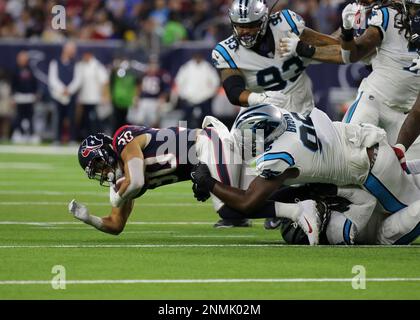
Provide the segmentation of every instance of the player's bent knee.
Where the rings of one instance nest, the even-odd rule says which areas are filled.
[[[222,207],[217,211],[219,215],[222,219],[241,219],[246,218],[246,216],[231,208],[225,205]]]

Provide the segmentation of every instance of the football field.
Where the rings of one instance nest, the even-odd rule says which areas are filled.
[[[284,245],[278,230],[265,231],[261,221],[254,220],[252,228],[215,229],[211,225],[219,219],[208,200],[205,204],[196,202],[192,195],[190,182],[186,182],[149,191],[137,201],[126,229],[118,236],[104,234],[76,220],[68,213],[67,205],[73,198],[87,205],[91,213],[102,216],[110,212],[107,189],[87,179],[78,164],[76,153],[66,152],[58,154],[50,148],[12,148],[0,146],[0,299],[396,299],[420,299],[420,240],[408,247],[338,247],[324,246],[314,247]]]

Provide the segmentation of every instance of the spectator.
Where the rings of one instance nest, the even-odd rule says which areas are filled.
[[[183,65],[178,72],[175,79],[179,97],[179,107],[184,111],[184,118],[188,123],[188,127],[201,127],[201,123],[206,115],[211,115],[211,110],[212,100],[220,86],[220,80],[217,72],[210,63],[206,61],[200,53],[195,53],[192,59]]]
[[[187,31],[180,20],[177,13],[171,12],[169,16],[169,20],[166,24],[163,30],[162,39],[162,44],[168,46],[169,46],[179,41],[186,40],[187,38]]]
[[[78,63],[76,69],[80,74],[76,77],[80,79],[80,89],[78,97],[81,108],[78,117],[80,125],[79,129],[79,138],[83,138],[89,135],[102,130],[99,125],[97,112],[97,108],[107,103],[109,78],[108,72],[103,64],[96,59],[92,52],[88,51],[83,53],[81,62]]]
[[[71,144],[76,143],[77,134],[77,130],[75,112],[75,100],[77,91],[80,86],[80,78],[77,77],[80,73],[75,70],[75,60],[74,60],[77,50],[77,48],[74,42],[68,42],[64,44],[62,51],[61,56],[58,60],[53,60],[50,62],[48,74],[48,80],[49,90],[56,107],[58,117],[54,144],[60,144],[63,137],[64,126],[66,123],[69,130],[70,140]]]
[[[37,97],[38,83],[30,66],[29,65],[29,54],[25,51],[20,51],[17,56],[17,66],[12,78],[13,103],[16,108],[15,117],[12,127],[13,134],[12,139],[15,142],[27,142],[31,141],[36,142],[40,140],[34,136],[33,117],[34,111],[34,107]]]
[[[8,140],[9,136],[10,125],[11,119],[12,110],[11,109],[12,101],[11,88],[10,81],[4,70],[0,69],[0,141]]]
[[[140,97],[138,104],[134,108],[130,110],[129,117],[130,122],[143,125],[150,127],[159,127],[160,116],[164,111],[163,106],[169,98],[170,86],[171,80],[169,74],[168,74],[159,68],[159,64],[156,57],[152,57],[149,62],[147,69],[141,80]]]
[[[135,98],[138,94],[138,87],[139,83],[138,78],[133,69],[131,69],[130,64],[128,60],[123,60],[121,61],[115,60],[115,67],[111,74],[110,86],[111,88],[111,97],[113,108],[113,112],[114,124],[113,122],[114,132],[120,127],[126,123],[128,110],[133,106]]]

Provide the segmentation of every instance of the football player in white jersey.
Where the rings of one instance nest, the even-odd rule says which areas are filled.
[[[391,214],[391,218],[397,219],[398,223],[387,224],[383,223],[378,235],[378,243],[383,244],[404,243],[408,239],[413,240],[420,234],[420,190],[401,168],[392,148],[387,142],[384,130],[371,125],[346,124],[341,122],[333,122],[320,110],[314,109],[309,116],[293,113],[268,105],[260,105],[258,112],[241,112],[236,124],[239,131],[235,131],[236,140],[245,147],[252,146],[254,152],[258,143],[263,143],[263,153],[256,157],[256,170],[258,174],[246,191],[221,184],[211,177],[206,165],[200,164],[194,170],[193,179],[194,183],[214,194],[228,206],[243,213],[255,212],[280,186],[307,182],[332,183],[340,187],[352,185],[361,187],[366,195],[375,197],[386,211]],[[365,228],[370,217],[359,217],[357,227],[353,231],[352,237],[357,237],[357,231]],[[348,224],[347,229],[353,228],[343,216],[340,221]],[[283,204],[276,202],[276,208],[279,212]],[[264,132],[263,138],[258,136],[258,128]],[[403,221],[397,218],[402,215],[407,218]],[[245,129],[251,130],[251,135],[247,134]],[[246,140],[247,135],[253,140]],[[341,232],[342,228],[337,228],[331,225]],[[338,217],[339,213],[333,215]]]
[[[334,44],[340,44],[338,40],[305,27],[303,19],[295,13],[286,9],[270,15],[269,10],[264,0],[234,0],[229,10],[229,16],[232,27],[233,35],[217,44],[212,53],[212,60],[215,67],[220,70],[223,86],[230,102],[234,105],[245,107],[253,106],[262,103],[271,103],[289,110],[308,114],[314,106],[310,79],[304,70],[311,62],[312,48],[307,45],[297,47],[300,56],[288,57],[284,58],[279,55],[278,50],[280,39],[292,33],[307,43],[320,46]],[[243,180],[242,185],[245,189],[251,180],[243,171],[242,176]],[[221,222],[214,226],[223,226],[232,224]]]
[[[295,13],[286,9],[269,16],[267,4],[262,0],[234,0],[229,10],[229,15],[234,35],[217,44],[212,53],[213,65],[220,70],[224,88],[229,99],[232,104],[246,107],[262,103],[271,103],[291,111],[306,113],[310,111],[314,106],[310,80],[306,74],[305,69],[311,61],[312,52],[310,46],[297,47],[300,56],[282,58],[278,53],[278,47],[280,40],[292,33],[301,38],[306,43],[320,46],[340,43],[337,39],[317,32],[305,26],[303,19]]]

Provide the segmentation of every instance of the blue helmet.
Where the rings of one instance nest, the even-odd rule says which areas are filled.
[[[233,134],[235,141],[244,151],[251,152],[252,157],[254,157],[261,153],[287,130],[287,122],[280,108],[267,104],[263,104],[251,108],[245,109],[238,115],[233,126]]]
[[[79,164],[86,173],[89,179],[95,179],[99,181],[101,185],[109,185],[109,173],[113,173],[112,180],[115,184],[115,172],[118,164],[117,155],[112,146],[112,138],[106,134],[100,133],[89,135],[89,136],[83,140],[79,148],[78,153]]]

